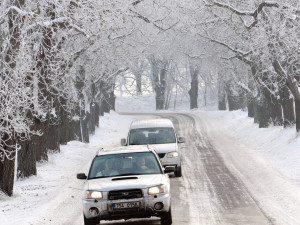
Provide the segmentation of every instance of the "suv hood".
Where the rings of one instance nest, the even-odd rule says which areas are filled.
[[[166,153],[176,151],[178,151],[178,148],[177,143],[168,143],[166,144],[151,144],[150,146],[158,153]]]
[[[151,174],[147,175],[140,175],[120,176],[105,178],[103,178],[88,180],[86,184],[87,189],[85,190],[96,190],[107,191],[125,189],[131,189],[140,188],[142,189],[161,184],[163,184],[164,176],[166,175],[162,174]]]

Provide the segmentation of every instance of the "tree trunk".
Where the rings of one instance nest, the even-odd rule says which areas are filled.
[[[156,98],[155,96],[156,102],[156,110],[161,110],[164,108],[163,104],[164,106],[163,102],[164,104],[164,92],[162,87],[161,87],[157,84],[155,91],[156,93]]]
[[[42,136],[34,135],[32,137],[32,143],[34,147],[36,150],[36,161],[47,161],[48,159],[47,151],[46,138],[45,134],[47,129],[47,121],[42,121],[36,118],[34,121],[36,130],[40,130],[42,132]]]
[[[241,109],[239,96],[234,94],[234,92],[232,91],[230,82],[229,81],[226,85],[225,89],[226,91],[227,98],[229,111],[233,111],[236,110]]]
[[[284,128],[293,126],[295,123],[295,119],[294,102],[292,98],[290,96],[290,92],[289,90],[285,85],[280,92],[281,102],[283,114],[284,119],[284,123],[283,121]]]
[[[300,99],[295,99],[295,107],[296,123],[296,129],[298,133],[300,130]]]
[[[161,60],[157,59],[153,56],[150,60],[151,64],[153,81],[152,82],[153,88],[155,92],[156,108],[156,110],[166,109],[166,107],[165,103],[167,103],[165,94],[166,92],[166,82],[167,70],[169,63],[169,61],[165,60]]]
[[[114,93],[114,89],[112,89],[112,90],[109,94],[109,109],[110,107],[109,111],[110,113],[110,110],[115,110],[115,101],[116,97]]]
[[[259,117],[258,113],[259,115],[258,110],[259,106],[257,102],[257,99],[254,101],[253,102],[254,108],[253,106],[254,110],[253,109],[254,113],[254,123],[259,123]]]
[[[54,123],[50,124],[48,124],[48,127],[44,135],[46,140],[47,140],[47,144],[46,148],[49,150],[57,152],[60,152],[59,138],[58,133],[59,135],[58,129],[58,125]]]
[[[138,95],[142,95],[142,77],[141,73],[136,73],[138,74],[134,74],[136,79],[136,94]]]
[[[98,103],[94,103],[95,105],[95,112],[96,114],[95,119],[95,123],[96,127],[99,127],[99,122],[100,112],[100,108]]]
[[[88,125],[87,125],[90,118],[90,114],[89,113],[84,111],[85,110],[81,110],[80,119],[80,126],[81,132],[80,141],[85,143],[89,143],[89,138]]]
[[[265,105],[266,103],[265,108],[268,112],[269,111],[270,118],[270,122],[271,122],[276,126],[282,126],[283,124],[282,111],[281,106],[276,98],[265,88],[264,87]]]
[[[17,167],[17,177],[20,178],[29,177],[37,174],[36,163],[37,146],[35,142],[37,138],[36,135],[32,135],[30,140],[20,140],[20,137],[18,141],[21,147],[21,149],[18,153],[17,162],[18,160]],[[33,125],[31,127],[32,130],[40,130],[38,129],[37,118],[36,120],[30,112],[26,114],[28,118],[33,121]]]
[[[72,140],[76,140],[80,141],[81,135],[80,120],[77,119],[73,119],[70,124],[70,135],[69,139]]]
[[[21,149],[18,153],[18,157],[17,158],[18,162],[17,171],[17,177],[20,178],[31,177],[29,176],[35,175],[37,174],[36,163],[36,150],[34,145],[32,142],[32,140],[27,140],[25,141],[20,141]]]
[[[263,95],[261,93],[261,99],[259,103],[258,105],[257,103],[257,116],[259,124],[259,128],[268,128],[271,120],[270,112],[269,109],[271,108],[267,107],[270,105],[267,98]]]
[[[190,68],[191,82],[191,87],[188,93],[190,97],[190,109],[193,109],[198,108],[198,77],[199,71],[196,65],[190,64]]]
[[[59,108],[58,112],[59,116],[58,127],[58,131],[59,143],[64,145],[67,144],[68,140],[69,141],[74,139],[70,139],[71,125],[70,113],[67,112],[63,107],[59,106],[58,108]],[[67,101],[66,99],[62,97],[60,101],[61,103],[61,105],[66,105]]]
[[[9,158],[5,156],[4,157],[3,161],[1,161],[0,166],[1,167],[0,172],[1,172],[0,175],[1,180],[0,181],[0,188],[3,192],[9,196],[12,196],[13,194],[14,179],[15,159],[15,150],[14,145],[16,144],[16,140],[14,139],[10,139],[8,143],[6,143],[7,145],[6,149],[9,153],[10,152]],[[4,136],[3,139],[4,140],[9,138]]]
[[[227,109],[226,104],[226,93],[224,89],[223,84],[222,87],[219,83],[218,94],[218,109],[221,110],[225,110]]]
[[[96,109],[96,105],[93,101],[91,104],[90,102],[90,118],[87,125],[88,125],[88,128],[89,134],[94,134],[95,132],[96,117],[97,117]]]
[[[247,100],[248,115],[248,117],[250,117],[254,118],[254,99],[252,97],[248,97]]]

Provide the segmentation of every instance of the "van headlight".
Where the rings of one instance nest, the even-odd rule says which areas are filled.
[[[153,195],[163,193],[165,192],[165,185],[162,184],[162,185],[155,186],[148,188],[148,193],[149,195]]]
[[[179,156],[178,152],[169,152],[167,155],[168,158],[172,158],[177,157]]]
[[[86,199],[102,199],[103,197],[103,196],[101,191],[97,191],[87,190],[86,193]]]

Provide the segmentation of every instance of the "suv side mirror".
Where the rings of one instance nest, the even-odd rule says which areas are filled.
[[[164,172],[167,173],[171,173],[175,171],[175,167],[173,166],[167,166],[164,168]]]
[[[82,180],[87,178],[88,177],[84,174],[86,173],[78,173],[77,175],[77,179],[81,179]]]
[[[127,144],[127,142],[125,138],[122,138],[121,141],[121,146],[126,146]]]
[[[178,143],[185,143],[185,137],[178,137]]]

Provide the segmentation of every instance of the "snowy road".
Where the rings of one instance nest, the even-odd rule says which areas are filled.
[[[174,224],[262,224],[272,224],[270,219],[254,200],[241,180],[234,174],[233,174],[225,163],[219,151],[223,149],[217,149],[213,143],[221,140],[217,139],[212,139],[205,128],[204,123],[200,118],[193,119],[195,117],[184,115],[179,115],[170,117],[178,128],[180,135],[186,136],[187,140],[182,149],[183,163],[183,171],[184,177],[177,180],[173,180],[173,199],[175,200],[174,196],[180,194],[180,200],[173,201],[174,211]],[[181,204],[187,205],[186,213],[181,213]],[[181,218],[185,218],[185,221],[181,221]]]
[[[202,112],[195,114],[160,114],[165,118],[170,118],[174,123],[180,136],[186,136],[186,143],[180,145],[183,159],[183,177],[179,178],[171,177],[173,222],[174,225],[226,224],[253,224],[257,225],[272,224],[300,224],[300,192],[299,187],[285,177],[261,158],[258,152],[252,151],[251,146],[244,145],[243,141],[230,136],[230,132],[219,128],[220,126],[208,112]],[[67,184],[59,194],[48,205],[47,214],[42,216],[39,220],[29,224],[35,225],[40,224],[79,225],[83,224],[81,202],[81,189],[83,185],[82,181],[74,179],[71,183]],[[140,220],[130,220],[114,222],[101,221],[101,224],[129,224],[134,225],[141,224]],[[160,224],[158,219],[154,218],[143,222],[142,224]],[[85,171],[89,165],[83,165],[82,169]]]

